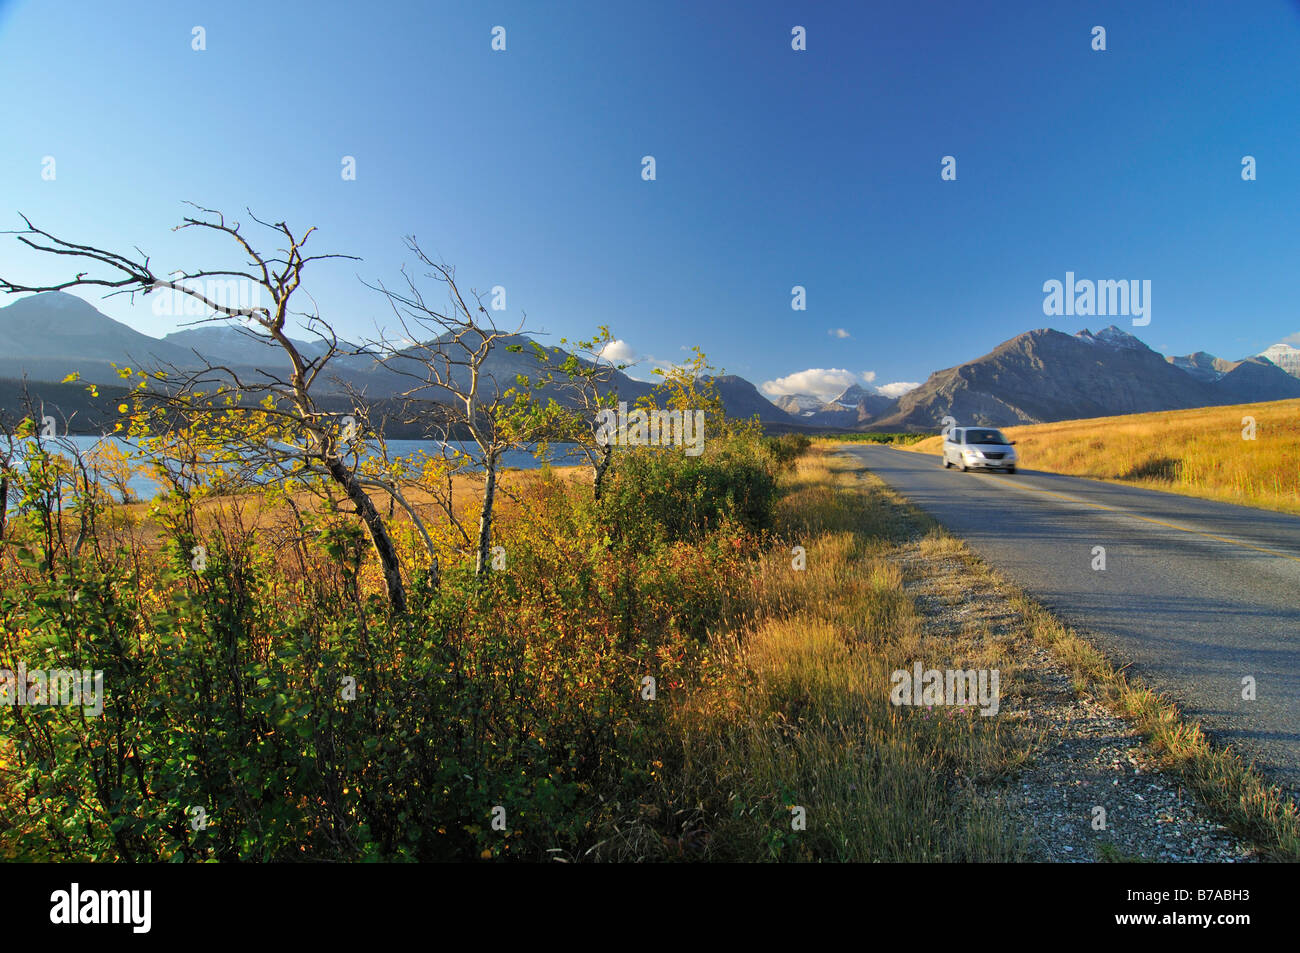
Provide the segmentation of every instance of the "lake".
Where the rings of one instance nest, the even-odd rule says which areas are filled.
[[[502,467],[509,469],[538,469],[545,461],[559,466],[584,464],[586,460],[576,444],[557,443],[549,445],[543,462],[530,451],[524,450],[507,451],[502,458]],[[386,441],[390,460],[422,453],[428,456],[439,456],[443,442],[434,440],[394,440]],[[89,435],[78,435],[60,438],[58,442],[51,442],[51,450],[67,453],[69,449],[63,445],[71,443],[79,453],[85,453],[106,439],[126,453],[133,444],[117,437],[104,437]],[[159,484],[149,477],[136,475],[127,484],[140,500],[150,500],[159,492]],[[463,441],[448,441],[446,445],[459,449],[473,445]],[[376,454],[371,448],[364,456],[368,458]]]

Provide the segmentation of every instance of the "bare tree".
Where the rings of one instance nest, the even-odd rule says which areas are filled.
[[[554,386],[564,399],[566,413],[561,420],[557,439],[574,443],[593,469],[593,499],[601,499],[605,476],[612,459],[614,447],[611,441],[602,437],[600,412],[618,409],[618,393],[612,386],[618,373],[631,365],[612,361],[606,354],[614,340],[608,327],[601,325],[592,339],[573,342],[561,337],[559,345],[572,350],[549,349],[533,341],[534,356],[541,371],[536,379],[536,388]]]
[[[322,472],[342,489],[369,533],[382,567],[391,607],[404,612],[406,601],[397,553],[384,520],[354,466],[347,465],[348,450],[339,433],[339,413],[323,410],[312,390],[331,361],[342,353],[337,336],[313,304],[310,311],[290,307],[308,264],[327,259],[357,259],[353,256],[332,254],[308,255],[303,249],[316,228],[312,227],[298,236],[283,222],[269,223],[247,212],[256,224],[270,231],[283,246],[270,253],[256,250],[237,222],[228,222],[221,212],[194,206],[198,211],[173,230],[198,229],[228,238],[245,260],[241,268],[179,271],[160,278],[142,250],[130,256],[64,240],[36,227],[23,215],[25,229],[14,232],[22,244],[45,254],[67,257],[107,272],[95,275],[83,270],[64,282],[37,286],[0,278],[0,290],[8,293],[62,291],[69,288],[102,287],[111,295],[170,291],[194,300],[210,311],[212,321],[246,320],[276,346],[289,365],[288,375],[259,368],[256,380],[241,379],[234,369],[206,362],[198,371],[181,371],[179,384],[161,371],[152,379],[168,383],[152,394],[180,414],[212,420],[217,414],[250,414],[263,430],[245,434],[238,450],[250,454],[255,466],[304,476]],[[231,303],[208,294],[197,282],[247,282],[268,304]],[[291,318],[299,319],[324,344],[319,353],[308,357],[289,336]],[[277,430],[282,437],[277,446],[259,438]],[[251,405],[245,397],[261,394],[265,400]]]
[[[526,445],[554,431],[559,407],[536,402],[531,389],[518,380],[499,381],[489,368],[489,359],[498,345],[519,353],[523,345],[508,342],[523,326],[506,331],[498,327],[477,293],[462,294],[451,266],[431,259],[423,252],[414,236],[405,238],[406,247],[427,270],[423,276],[442,284],[447,304],[437,305],[427,301],[415,278],[403,267],[404,289],[393,290],[381,283],[368,286],[386,296],[403,336],[396,342],[386,336],[371,344],[382,353],[381,364],[410,383],[399,395],[407,410],[407,422],[418,423],[426,436],[439,440],[445,456],[454,465],[463,465],[467,456],[484,479],[476,544],[476,575],[484,575],[490,564],[494,508],[503,454],[510,449]],[[461,450],[455,443],[469,446]]]

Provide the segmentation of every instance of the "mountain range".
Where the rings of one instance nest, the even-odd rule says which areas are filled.
[[[1260,356],[1224,362],[1207,354],[1167,359],[1130,334],[1112,325],[1095,334],[1085,330],[1072,335],[1048,328],[1022,333],[977,360],[933,373],[922,386],[899,397],[896,408],[872,421],[872,429],[907,431],[936,429],[945,415],[964,423],[998,426],[1272,400],[1300,398],[1300,379]]]
[[[898,397],[887,397],[856,384],[829,401],[800,393],[769,400],[750,382],[733,374],[712,378],[730,415],[757,416],[769,430],[930,431],[939,428],[945,415],[974,425],[997,426],[1300,397],[1300,350],[1281,342],[1256,355],[1232,362],[1204,352],[1166,358],[1123,329],[1111,326],[1094,333],[1036,329],[1018,335],[972,361],[934,372],[922,385]],[[59,384],[70,372],[100,386],[114,407],[122,383],[114,366],[193,368],[205,360],[229,367],[246,380],[285,375],[288,362],[266,336],[230,323],[200,325],[153,338],[108,317],[83,299],[59,291],[28,296],[0,309],[0,404],[12,412],[20,379],[27,379],[31,390],[68,411],[77,410],[85,427],[101,426],[94,409],[77,396],[83,388]],[[319,384],[324,403],[343,402],[349,389],[375,402],[390,400],[413,382],[379,363],[366,349],[342,344],[350,352],[336,358]],[[518,351],[495,347],[487,370],[499,381],[513,383],[516,373],[536,374],[530,338],[516,334],[501,343],[525,345]],[[631,403],[654,387],[617,371],[610,385]],[[319,341],[299,343],[304,356],[318,356],[326,345]]]

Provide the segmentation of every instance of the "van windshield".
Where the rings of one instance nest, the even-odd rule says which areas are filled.
[[[984,429],[970,428],[965,431],[965,444],[982,444],[1005,445],[1009,442],[1004,437],[997,429]]]

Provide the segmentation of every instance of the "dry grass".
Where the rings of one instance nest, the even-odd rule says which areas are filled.
[[[205,532],[220,524],[236,520],[249,531],[272,531],[298,525],[299,518],[285,501],[270,500],[258,487],[204,499],[195,505],[196,527]],[[494,515],[503,522],[522,514],[520,503],[539,483],[552,478],[566,484],[591,485],[591,471],[588,467],[568,466],[545,469],[507,469],[500,472]],[[151,513],[151,501],[111,505],[102,518],[106,534],[124,543],[129,537],[152,549],[165,539],[164,529]],[[479,474],[456,474],[452,479],[451,495],[456,516],[472,534],[479,518],[483,481]],[[402,494],[431,529],[440,536],[450,536],[450,524],[429,490],[413,482],[401,486]],[[409,515],[382,490],[371,490],[372,500],[394,529],[413,527]],[[300,514],[321,515],[327,508],[325,496],[306,490],[293,490],[287,497]],[[70,510],[63,515],[66,528],[75,535],[75,514]],[[341,492],[331,484],[327,488],[335,499],[341,499]],[[344,500],[341,507],[350,512],[351,504]]]
[[[845,462],[817,448],[801,461],[781,508],[780,530],[786,545],[758,563],[744,614],[712,638],[712,666],[673,709],[668,734],[679,745],[657,800],[668,813],[690,815],[706,857],[719,860],[940,861],[1006,861],[1024,858],[1024,844],[1007,809],[975,796],[979,785],[1013,770],[1025,747],[998,721],[971,710],[900,708],[890,704],[891,673],[919,660],[936,667],[986,664],[986,646],[977,638],[928,642],[892,551],[919,527],[882,486],[861,481]],[[806,809],[807,831],[793,831],[791,808]],[[807,569],[793,569],[791,547],[806,549]]]
[[[1300,513],[1300,400],[1293,400],[1142,414],[1003,428],[1008,437],[1015,441],[1023,467],[1122,483],[1290,513]],[[939,454],[942,439],[933,437],[905,447],[911,451]],[[1255,440],[1243,439],[1246,416],[1255,420]]]

